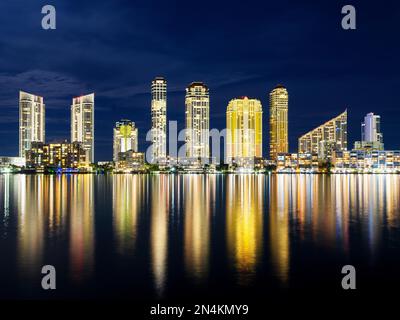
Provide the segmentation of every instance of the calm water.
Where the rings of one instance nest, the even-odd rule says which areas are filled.
[[[357,286],[362,290],[400,285],[400,175],[125,175],[50,175],[0,175],[0,298],[121,298],[147,300],[168,299],[205,299],[245,297],[250,299],[265,294],[283,294],[299,290],[340,290],[341,266],[352,263],[357,268]],[[41,267],[47,263],[57,268],[57,290],[51,292],[40,289]]]

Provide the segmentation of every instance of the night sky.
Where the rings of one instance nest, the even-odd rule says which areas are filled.
[[[215,0],[188,1],[66,0],[62,1],[2,0],[0,6],[0,155],[16,156],[18,152],[18,91],[22,90],[43,96],[46,104],[46,142],[70,139],[70,107],[73,96],[95,92],[95,161],[112,160],[112,130],[115,122],[122,118],[133,119],[139,128],[141,152],[146,150],[145,134],[150,128],[150,83],[155,76],[164,76],[168,82],[168,120],[177,120],[181,129],[184,125],[184,89],[191,81],[203,81],[210,87],[210,128],[224,129],[226,106],[231,98],[243,96],[261,99],[263,106],[263,154],[268,155],[268,93],[278,83],[285,85],[289,93],[289,145],[292,152],[297,152],[297,140],[299,136],[348,108],[349,116],[349,147],[360,138],[360,123],[367,112],[380,113],[386,149],[399,149],[400,89],[400,5],[393,1],[253,1]],[[357,30],[342,30],[341,25],[341,7],[347,4],[355,5],[357,12]],[[41,7],[47,4],[55,5],[57,12],[57,30],[43,30],[41,26]]]

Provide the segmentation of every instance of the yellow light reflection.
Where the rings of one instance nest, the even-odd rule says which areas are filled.
[[[145,191],[143,184],[143,176],[139,175],[113,175],[113,218],[114,234],[116,235],[117,249],[120,254],[130,253],[134,249],[136,240],[138,218],[143,196]]]
[[[262,176],[248,175],[228,175],[226,180],[227,182],[226,186],[227,190],[226,195],[226,213],[227,243],[229,255],[233,262],[237,273],[238,281],[241,285],[248,285],[254,278],[258,262],[262,253],[263,221],[262,215],[263,211],[263,196],[264,185]]]

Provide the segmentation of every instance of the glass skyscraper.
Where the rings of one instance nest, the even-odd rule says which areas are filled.
[[[71,107],[71,142],[80,142],[82,146],[86,153],[86,161],[90,163],[94,163],[94,93],[82,96],[74,98],[73,99]]]
[[[151,90],[151,94],[152,98],[151,103],[152,132],[152,156],[154,162],[158,162],[166,158],[167,154],[167,141],[166,143],[167,135],[167,83],[165,79],[161,77],[157,77],[152,81]]]
[[[31,150],[31,142],[45,142],[45,106],[43,98],[39,96],[20,91],[19,94],[19,156],[26,158],[26,151]]]
[[[203,82],[192,82],[186,89],[185,105],[186,109],[185,113],[186,119],[186,157],[191,159],[198,158],[202,159],[209,158],[209,89]]]

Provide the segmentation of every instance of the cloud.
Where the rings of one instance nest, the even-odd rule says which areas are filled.
[[[0,73],[0,96],[8,96],[16,90],[22,90],[43,96],[47,98],[56,98],[68,96],[74,96],[87,91],[86,86],[72,77],[60,73],[42,70],[31,70],[19,73],[14,75],[5,73]]]

